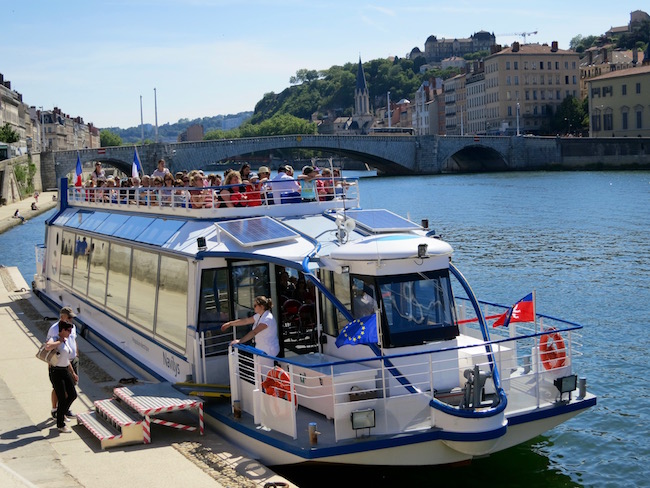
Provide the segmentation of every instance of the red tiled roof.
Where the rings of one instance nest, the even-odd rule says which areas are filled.
[[[590,81],[607,79],[644,74],[650,73],[650,65],[646,65],[644,66],[640,66],[623,70],[619,70],[613,71],[597,77],[591,79]]]

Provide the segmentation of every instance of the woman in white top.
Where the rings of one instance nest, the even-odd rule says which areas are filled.
[[[225,331],[232,327],[252,324],[253,326],[251,330],[239,340],[232,340],[231,345],[248,342],[255,337],[255,347],[261,350],[271,356],[277,356],[280,351],[278,335],[277,323],[271,312],[272,304],[272,300],[264,296],[259,296],[254,299],[253,307],[255,312],[254,316],[227,322],[222,325],[221,330]],[[266,364],[270,369],[273,368],[273,361],[266,358],[260,358],[262,364]],[[265,369],[261,373],[266,374]]]
[[[72,347],[67,341],[73,329],[73,324],[59,320],[59,333],[58,337],[52,337],[47,341],[46,349],[51,350],[56,349],[58,353],[58,362],[51,368],[51,378],[58,400],[58,404],[56,417],[58,430],[62,433],[68,433],[73,431],[65,425],[65,415],[68,411],[71,405],[77,397],[75,385],[78,381],[78,377],[71,364],[71,358],[75,357]]]

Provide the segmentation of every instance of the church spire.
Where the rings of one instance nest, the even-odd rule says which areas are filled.
[[[370,114],[369,105],[369,93],[363,68],[360,56],[359,58],[358,69],[356,81],[355,96],[355,109],[354,116],[368,115]]]

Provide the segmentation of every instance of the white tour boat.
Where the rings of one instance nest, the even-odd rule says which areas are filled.
[[[206,422],[269,466],[308,462],[368,465],[432,465],[461,462],[507,449],[541,434],[596,404],[596,397],[586,391],[586,380],[577,376],[574,362],[579,356],[579,325],[535,313],[530,297],[510,308],[479,301],[451,259],[452,247],[426,228],[385,210],[361,209],[356,179],[325,182],[335,188],[327,201],[300,202],[288,195],[271,205],[264,195],[260,206],[220,208],[213,194],[202,208],[189,208],[184,191],[68,188],[65,178],[61,182],[58,212],[47,222],[45,243],[38,247],[34,290],[50,307],[73,306],[84,336],[131,368],[166,382],[227,386],[231,396],[206,402]],[[250,344],[229,344],[246,333],[245,326],[221,332],[223,322],[252,315],[255,296],[271,296],[281,349],[279,357],[270,357]],[[492,321],[505,319],[504,327],[492,327]]]

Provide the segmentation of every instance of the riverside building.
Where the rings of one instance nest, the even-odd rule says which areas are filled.
[[[521,133],[537,134],[562,102],[569,96],[579,98],[579,54],[573,51],[559,49],[555,40],[550,46],[546,44],[522,44],[515,42],[511,46],[489,56],[485,60],[486,124],[493,133],[515,134],[518,125]]]
[[[590,124],[590,137],[650,137],[650,105],[648,101],[650,97],[650,63],[644,66],[611,72],[587,81],[588,87]]]

